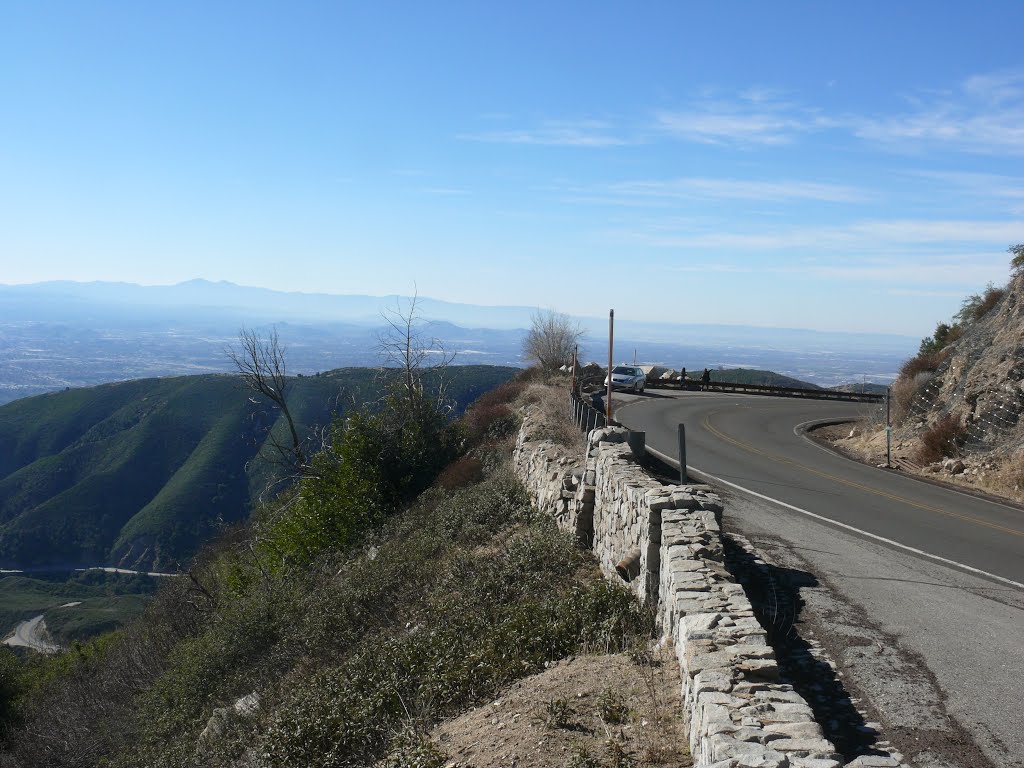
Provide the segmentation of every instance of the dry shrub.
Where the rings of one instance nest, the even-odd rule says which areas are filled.
[[[955,454],[967,431],[958,418],[951,414],[946,414],[922,433],[916,455],[916,460],[923,464],[935,462]]]
[[[515,382],[523,384],[527,384],[545,381],[548,375],[538,366],[533,366],[524,369],[516,375]]]
[[[450,463],[440,474],[435,482],[436,485],[447,490],[452,490],[476,483],[483,479],[483,464],[478,458],[471,456],[464,456]]]
[[[534,383],[526,387],[521,399],[526,403],[533,406],[535,419],[538,426],[540,436],[565,446],[575,448],[582,448],[584,441],[583,435],[569,417],[569,399],[567,390],[556,386]]]
[[[912,377],[900,376],[893,384],[890,391],[891,403],[893,407],[893,421],[897,424],[902,424],[912,412],[915,399],[922,388],[932,377],[931,372],[920,372]]]
[[[1006,294],[1005,288],[998,288],[993,286],[989,286],[981,297],[981,301],[973,310],[974,319],[980,319],[989,313],[999,302]]]
[[[912,379],[922,372],[933,372],[937,370],[946,359],[948,355],[948,351],[943,350],[932,352],[923,352],[904,362],[900,369],[900,378]]]
[[[463,421],[467,431],[467,437],[471,445],[478,445],[489,439],[500,439],[513,434],[517,426],[517,418],[509,406],[502,403],[478,404],[465,413]]]
[[[1004,462],[998,471],[997,478],[1002,491],[1011,498],[1020,500],[1024,495],[1024,458],[1018,452],[1018,455]]]
[[[474,402],[472,407],[487,407],[491,406],[511,403],[520,395],[527,383],[521,380],[522,373],[513,380],[500,385],[482,395]]]

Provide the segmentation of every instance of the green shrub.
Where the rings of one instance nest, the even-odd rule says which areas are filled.
[[[17,724],[20,720],[18,709],[19,700],[28,688],[27,671],[25,667],[13,651],[4,647],[0,652],[0,741],[1,743],[9,728]]]
[[[962,325],[956,322],[952,326],[941,322],[937,324],[936,329],[933,335],[923,339],[920,345],[919,354],[928,355],[939,352],[962,337],[963,331]]]
[[[567,699],[561,698],[556,699],[550,698],[546,703],[538,717],[539,722],[549,729],[569,729],[578,727],[575,710]]]
[[[545,663],[584,651],[632,648],[652,631],[650,618],[623,587],[602,581],[591,558],[547,518],[535,519],[528,496],[501,458],[486,450],[474,452],[483,480],[453,489],[429,485],[462,446],[462,431],[426,409],[422,412],[357,414],[334,430],[331,450],[317,459],[317,471],[288,490],[279,505],[263,509],[248,538],[235,529],[197,559],[187,576],[168,582],[148,607],[145,620],[112,639],[60,656],[59,668],[33,687],[44,694],[34,699],[15,751],[24,764],[136,766],[236,766],[247,751],[267,765],[351,765],[377,762],[434,768],[442,758],[421,736],[428,724],[489,697],[513,680],[543,669]],[[253,719],[229,718],[226,731],[196,751],[197,739],[214,710],[256,690],[261,694],[261,710]]]
[[[961,308],[955,316],[958,325],[967,325],[981,319],[993,309],[1006,294],[1006,289],[997,287],[989,282],[983,294],[972,294],[963,300]]]
[[[572,542],[545,519],[508,538],[499,551],[461,550],[448,566],[412,622],[361,641],[342,664],[324,670],[297,687],[274,716],[262,740],[261,757],[271,766],[303,764],[315,756],[320,766],[338,766],[376,759],[387,751],[389,736],[409,712],[428,713],[432,720],[487,698],[511,681],[542,669],[545,663],[588,649],[623,649],[638,632],[650,632],[650,624],[626,590],[597,580],[581,584],[574,575],[586,560]]]
[[[392,750],[381,764],[379,768],[442,768],[447,762],[447,757],[437,746],[433,744],[425,734],[413,727],[407,727],[400,732],[392,745]]]
[[[336,423],[330,448],[314,458],[312,472],[302,480],[295,500],[261,530],[263,543],[272,563],[310,564],[325,552],[345,548],[387,515],[392,514],[428,487],[440,472],[461,450],[462,436],[459,428],[449,423],[421,397],[411,403],[392,395],[378,413],[356,412],[342,423]]]
[[[1011,269],[1016,276],[1024,267],[1024,244],[1016,244],[1008,247],[1008,251],[1013,257],[1011,261]]]

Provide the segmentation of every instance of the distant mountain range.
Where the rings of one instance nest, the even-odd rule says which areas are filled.
[[[201,375],[130,381],[24,398],[0,407],[0,541],[0,566],[7,568],[115,565],[143,570],[172,568],[190,557],[219,526],[243,520],[272,475],[272,467],[257,459],[272,430],[283,429],[277,411],[252,398],[235,375]],[[362,367],[291,379],[290,408],[306,435],[316,425],[326,425],[350,404],[374,401],[381,395],[376,371]],[[510,378],[516,369],[486,366],[462,366],[452,369],[448,392],[461,409],[485,391]]]
[[[0,403],[37,393],[135,378],[231,370],[225,352],[243,326],[264,330],[275,324],[288,351],[290,370],[307,374],[347,366],[378,365],[378,337],[386,325],[381,312],[408,307],[407,297],[291,293],[195,279],[175,286],[144,286],[122,283],[64,281],[0,287]],[[712,367],[769,369],[827,387],[864,379],[890,382],[902,361],[913,354],[920,340],[879,334],[849,334],[694,323],[652,324],[619,317],[616,324],[616,362],[638,361],[678,368]],[[417,304],[425,335],[456,354],[455,364],[522,365],[521,346],[534,309],[529,307],[492,307],[452,303],[421,297]],[[579,352],[583,360],[607,361],[607,318],[580,318],[587,331]],[[680,319],[698,320],[681,310]]]

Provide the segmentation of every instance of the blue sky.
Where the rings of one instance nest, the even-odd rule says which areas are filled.
[[[545,306],[574,314],[656,321],[698,321],[923,335],[957,309],[962,296],[1008,279],[1008,244],[1024,241],[1024,70],[1019,61],[1021,3],[481,3],[6,2],[0,6],[0,283],[94,279],[166,284],[198,277],[290,290],[380,294],[412,292],[452,301]]]

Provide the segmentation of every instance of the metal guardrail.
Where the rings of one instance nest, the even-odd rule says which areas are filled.
[[[585,432],[606,426],[607,420],[604,412],[594,407],[592,403],[571,391],[569,400],[571,417],[576,425]]]
[[[884,394],[850,392],[822,389],[810,389],[765,385],[744,384],[713,381],[703,385],[698,381],[687,381],[684,385],[678,382],[655,380],[648,380],[647,386],[653,388],[699,390],[718,392],[734,392],[796,398],[858,402],[882,403],[886,400]]]

